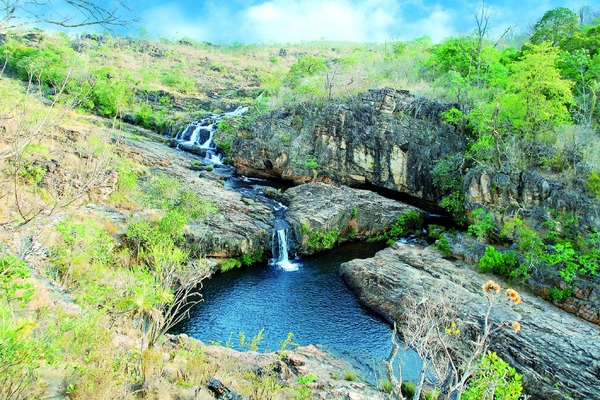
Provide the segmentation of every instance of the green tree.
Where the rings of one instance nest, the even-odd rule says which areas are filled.
[[[569,9],[564,7],[559,7],[546,12],[544,15],[534,26],[531,39],[531,43],[538,45],[546,42],[550,42],[552,46],[558,46],[562,41],[571,36],[572,36],[577,29],[578,21],[578,17],[576,13]]]
[[[547,44],[535,45],[526,51],[522,59],[512,64],[511,80],[507,88],[507,93],[500,97],[501,107],[501,119],[509,123],[507,127],[511,130],[516,129],[524,139],[534,139],[539,134],[553,128],[556,124],[570,122],[570,116],[568,108],[573,102],[573,96],[571,90],[573,83],[562,78],[558,69],[555,65],[559,57],[558,50]]]

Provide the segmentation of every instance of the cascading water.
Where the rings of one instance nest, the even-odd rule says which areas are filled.
[[[242,115],[248,110],[248,106],[240,106],[235,110],[227,113],[215,114],[213,113],[202,119],[189,124],[175,137],[179,144],[180,148],[196,146],[201,149],[206,150],[205,155],[205,160],[213,164],[219,165],[223,162],[217,151],[217,147],[213,140],[216,129],[217,131],[218,123],[225,118],[234,118]]]
[[[270,263],[286,271],[297,271],[299,266],[289,261],[288,242],[288,237],[287,233],[290,227],[284,220],[280,219],[275,221],[273,232],[272,245],[273,258]]]

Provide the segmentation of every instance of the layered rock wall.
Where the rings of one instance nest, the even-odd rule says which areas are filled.
[[[449,109],[454,105],[417,98],[406,91],[382,89],[369,91],[342,104],[330,104],[320,107],[316,105],[301,105],[276,111],[252,122],[246,135],[238,138],[232,143],[231,154],[235,166],[242,173],[258,176],[275,177],[300,183],[311,181],[333,182],[356,186],[369,184],[418,197],[425,200],[437,201],[439,196],[432,184],[431,168],[435,160],[464,149],[464,136],[452,126],[441,122],[441,113]]]

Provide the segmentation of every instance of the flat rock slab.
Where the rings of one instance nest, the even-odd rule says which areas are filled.
[[[600,327],[571,315],[544,301],[522,293],[523,303],[515,307],[498,305],[491,317],[496,323],[518,320],[522,325],[521,331],[504,330],[493,339],[491,348],[523,374],[525,391],[534,399],[600,399],[598,387],[600,380]],[[364,260],[354,260],[341,265],[340,274],[363,303],[391,319],[400,321],[404,312],[402,304],[407,297],[440,296],[452,295],[463,300],[456,303],[458,315],[471,321],[482,319],[487,304],[481,288],[487,280],[497,278],[476,272],[464,265],[456,264],[444,259],[434,248],[397,243],[391,247],[379,252],[372,258]]]

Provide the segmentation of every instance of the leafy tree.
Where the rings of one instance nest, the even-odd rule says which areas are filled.
[[[558,51],[547,44],[533,45],[524,55],[522,59],[512,64],[511,80],[506,94],[501,97],[500,101],[502,105],[501,115],[504,120],[509,123],[509,128],[514,128],[518,130],[524,139],[533,139],[539,134],[554,127],[558,123],[571,122],[568,108],[573,102],[573,97],[571,91],[572,83],[562,78],[559,71],[555,66],[559,56]]]
[[[577,29],[578,21],[578,17],[576,13],[569,9],[564,7],[559,7],[545,13],[543,17],[534,25],[533,32],[531,39],[531,43],[538,45],[544,42],[550,42],[552,46],[558,46],[562,41],[571,36],[572,36]]]

